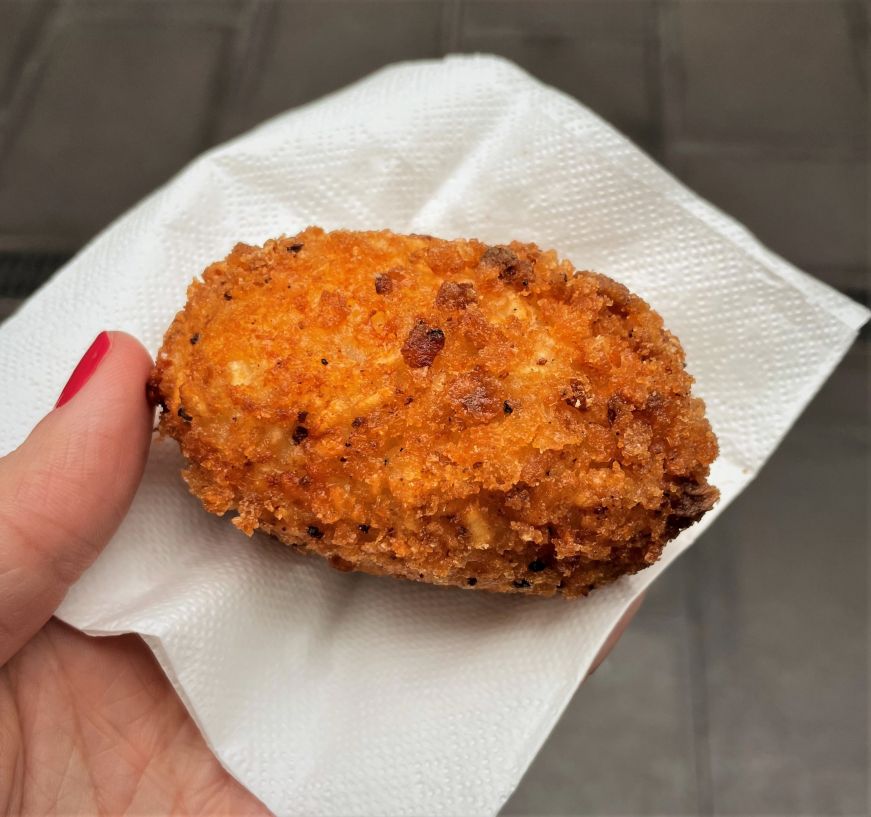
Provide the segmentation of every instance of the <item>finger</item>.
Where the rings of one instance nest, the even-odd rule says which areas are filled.
[[[145,396],[145,385],[152,361],[142,345],[128,334],[101,333],[80,362],[63,391],[55,408],[40,422],[20,447],[0,460],[0,666],[48,620],[70,586],[100,553],[126,513],[142,474],[151,434],[152,413]]]
[[[639,597],[632,602],[609,635],[606,641],[600,649],[595,658],[588,672],[587,677],[593,674],[606,658],[617,643],[625,631],[640,608],[644,600],[644,592]]]

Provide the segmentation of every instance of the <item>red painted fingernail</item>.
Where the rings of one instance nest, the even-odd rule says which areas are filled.
[[[63,389],[54,408],[58,408],[69,402],[81,389],[88,381],[94,373],[110,348],[111,342],[109,334],[104,330],[96,338],[80,360]]]

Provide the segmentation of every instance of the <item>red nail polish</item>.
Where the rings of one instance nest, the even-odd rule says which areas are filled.
[[[109,334],[104,330],[96,338],[80,360],[63,389],[54,408],[58,408],[69,402],[81,389],[88,381],[97,369],[101,361],[109,350],[111,343]]]

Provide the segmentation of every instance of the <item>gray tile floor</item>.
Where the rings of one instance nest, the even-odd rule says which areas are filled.
[[[869,401],[868,396],[869,346],[857,343],[755,481],[706,534],[654,586],[644,607],[610,658],[582,688],[504,810],[505,815],[862,815],[869,813],[868,686]]]
[[[691,186],[745,224],[778,253],[843,290],[867,290],[869,201],[869,20],[869,0],[184,0],[66,0],[0,0],[0,252],[73,252],[113,218],[171,176],[198,153],[285,110],[317,98],[394,61],[482,51],[500,54],[591,107]]]

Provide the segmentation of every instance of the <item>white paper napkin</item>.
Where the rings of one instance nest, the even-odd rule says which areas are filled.
[[[868,312],[767,251],[744,229],[687,190],[590,111],[504,61],[486,56],[392,66],[338,94],[284,115],[203,156],[106,230],[38,292],[0,331],[0,452],[14,448],[51,404],[79,355],[102,328],[127,329],[156,351],[191,279],[240,240],[254,243],[316,223],[326,228],[390,229],[491,241],[530,240],[621,281],[650,301],[682,341],[722,449],[711,478],[723,493],[718,509],[668,547],[658,565],[577,602],[502,597],[335,572],[319,560],[301,558],[264,536],[250,539],[202,510],[177,474],[182,464],[174,441],[156,443],[132,511],[106,552],[73,589],[58,615],[94,635],[133,631],[143,634],[224,766],[280,815],[491,815],[502,805],[559,717],[604,639],[625,608],[751,479],[847,348]]]

